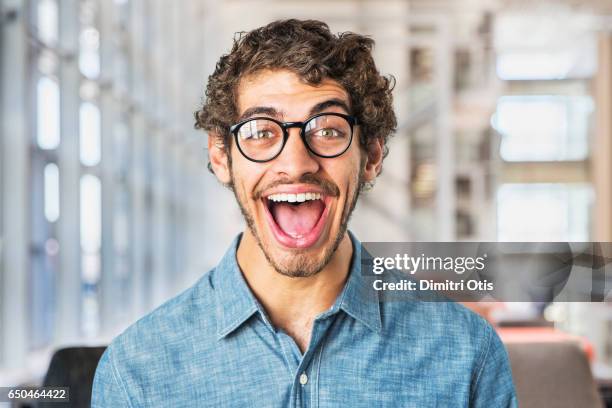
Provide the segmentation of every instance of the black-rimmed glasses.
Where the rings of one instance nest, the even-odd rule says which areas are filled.
[[[352,141],[354,127],[357,123],[357,119],[352,116],[339,113],[326,112],[315,115],[303,122],[281,122],[268,117],[257,117],[244,120],[230,127],[230,131],[234,136],[237,147],[244,157],[254,162],[266,162],[275,159],[282,151],[289,137],[288,128],[299,128],[301,137],[308,150],[317,156],[325,158],[333,158],[341,155],[348,150]]]

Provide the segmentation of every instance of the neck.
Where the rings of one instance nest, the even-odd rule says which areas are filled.
[[[350,238],[346,232],[340,244],[329,262],[319,273],[309,277],[290,277],[280,274],[270,265],[252,233],[247,229],[244,233],[237,251],[237,257],[238,263],[249,286],[256,297],[263,306],[275,326],[285,330],[290,334],[300,329],[294,326],[311,329],[312,322],[317,315],[329,309],[333,304],[343,288],[348,275],[353,250]]]

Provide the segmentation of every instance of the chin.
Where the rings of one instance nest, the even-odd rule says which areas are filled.
[[[260,194],[250,203],[251,211],[246,211],[243,200],[237,199],[248,226],[269,264],[280,274],[291,277],[307,277],[316,275],[329,263],[346,232],[346,225],[356,197],[349,203],[342,201],[339,191],[310,184],[291,184],[274,187]],[[344,207],[340,204],[344,202]]]
[[[307,246],[298,244],[306,242],[297,240],[298,245],[293,245],[289,246],[279,242],[271,231],[265,231],[264,236],[265,242],[260,242],[260,246],[265,256],[272,267],[279,273],[286,276],[295,277],[306,277],[313,276],[320,272],[329,262],[337,247],[335,240],[326,227],[325,231],[320,235],[315,243]]]

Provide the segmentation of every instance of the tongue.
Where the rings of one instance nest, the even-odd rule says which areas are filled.
[[[307,201],[298,205],[294,205],[287,203],[276,203],[272,205],[271,212],[276,222],[285,233],[295,238],[301,236],[305,235],[311,231],[319,219],[324,209],[324,204],[319,200]]]

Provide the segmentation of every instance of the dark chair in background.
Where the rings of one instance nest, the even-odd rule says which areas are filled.
[[[510,361],[519,404],[520,408],[540,408],[545,407],[566,408],[599,408],[604,406],[591,371],[586,354],[576,342],[563,341],[559,342],[532,343],[528,342],[516,343],[506,343]]]
[[[43,383],[43,387],[69,387],[70,407],[90,407],[92,387],[95,371],[99,360],[107,347],[72,347],[58,350],[54,354],[51,361]],[[40,403],[38,407],[58,407],[58,404],[50,403]]]

